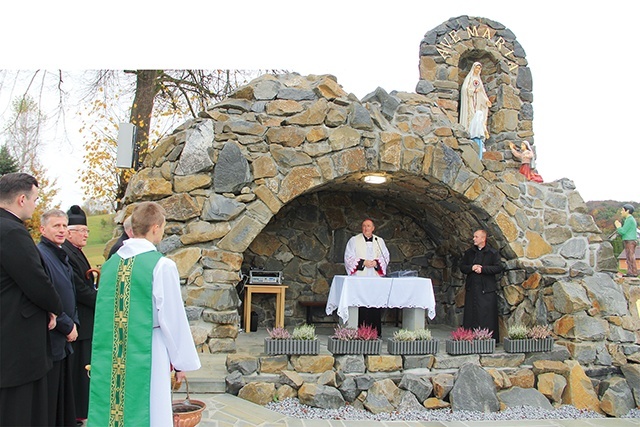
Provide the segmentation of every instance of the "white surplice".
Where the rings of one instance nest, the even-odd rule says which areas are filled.
[[[153,271],[153,309],[152,362],[150,391],[150,419],[152,427],[173,427],[173,421],[171,399],[171,365],[182,371],[193,371],[199,369],[201,365],[194,343],[185,311],[180,289],[179,274],[175,262],[165,257],[160,258]],[[132,238],[124,241],[123,245],[117,252],[122,258],[127,259],[142,253],[157,249],[148,239]]]
[[[363,234],[361,233],[350,238],[345,249],[344,260],[345,268],[348,275],[377,276],[386,275],[390,254],[383,239],[373,234],[371,242],[366,242]],[[377,260],[383,273],[379,275],[375,268],[366,267],[362,270],[356,270],[358,264],[360,259],[369,260]]]

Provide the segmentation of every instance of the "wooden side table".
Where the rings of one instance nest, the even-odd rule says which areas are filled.
[[[288,286],[278,285],[245,285],[244,290],[245,294],[244,303],[244,317],[245,333],[250,333],[252,293],[272,294],[276,294],[276,312],[275,327],[284,327],[285,292]]]

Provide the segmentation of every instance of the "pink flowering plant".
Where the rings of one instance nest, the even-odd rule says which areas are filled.
[[[378,340],[378,334],[377,330],[373,327],[369,325],[362,325],[357,328],[346,327],[339,325],[334,330],[334,335],[331,337],[338,340],[346,341],[355,340]]]
[[[377,329],[370,325],[363,324],[357,328],[358,339],[365,340],[377,340],[378,338],[378,333]]]
[[[454,341],[473,341],[474,337],[473,331],[460,326],[455,330],[451,332],[451,339]]]
[[[487,328],[479,328],[479,327],[473,329],[473,339],[478,340],[488,340],[492,339],[493,331],[491,331]]]
[[[270,338],[273,339],[287,339],[292,338],[290,334],[285,328],[281,327],[276,327],[272,329],[267,328],[267,332]]]

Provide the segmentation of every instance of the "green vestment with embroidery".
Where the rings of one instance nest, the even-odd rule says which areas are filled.
[[[141,427],[150,425],[150,388],[153,320],[153,302],[152,293],[153,271],[162,254],[157,251],[149,251],[124,260],[116,253],[102,266],[96,304],[91,364],[90,397],[88,424],[93,427]]]

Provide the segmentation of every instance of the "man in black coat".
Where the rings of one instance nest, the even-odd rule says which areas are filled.
[[[44,269],[40,255],[33,240],[23,223],[34,214],[38,193],[38,183],[33,176],[23,173],[11,173],[0,177],[0,426],[15,426],[20,425],[41,426],[48,425],[47,383],[46,376],[52,365],[48,329],[54,329],[56,316],[62,313],[62,303]]]
[[[49,404],[49,426],[76,426],[76,416],[71,375],[70,356],[73,352],[71,344],[77,339],[79,322],[77,312],[72,269],[68,262],[68,256],[61,246],[67,237],[67,215],[59,209],[52,209],[42,215],[40,228],[41,240],[37,246],[43,258],[45,269],[62,301],[63,307],[63,313],[58,316],[56,327],[50,331],[51,346],[53,359],[53,366],[47,375]]]
[[[124,230],[122,234],[119,238],[111,248],[107,257],[108,260],[112,255],[116,253],[119,248],[123,246],[124,241],[132,237],[133,237],[133,232],[131,224],[131,216],[128,216],[123,223],[123,228]]]
[[[78,338],[72,343],[73,351],[71,358],[71,369],[75,399],[76,415],[78,419],[83,421],[87,418],[89,393],[89,379],[85,367],[91,363],[91,355],[95,308],[97,292],[94,283],[94,275],[88,271],[92,268],[90,264],[82,250],[86,245],[89,234],[86,215],[79,205],[73,205],[67,212],[69,222],[67,238],[62,246],[69,258],[69,262],[73,270],[74,282],[79,319]]]
[[[465,287],[465,304],[463,322],[463,326],[468,329],[479,328],[486,328],[493,332],[493,338],[499,341],[497,297],[496,293],[497,289],[496,274],[500,273],[503,268],[498,251],[486,244],[487,234],[485,230],[479,229],[473,235],[474,246],[465,252],[461,261],[460,270],[467,275]]]

